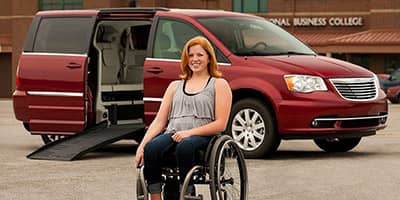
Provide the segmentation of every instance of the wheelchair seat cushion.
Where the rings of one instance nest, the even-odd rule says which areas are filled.
[[[176,159],[175,146],[165,153],[165,154],[162,161],[162,166],[169,168],[176,168],[177,166],[177,161]],[[206,155],[206,150],[200,150],[196,152],[196,156],[195,158],[196,164],[202,165],[206,165],[207,163],[206,159],[205,161]]]

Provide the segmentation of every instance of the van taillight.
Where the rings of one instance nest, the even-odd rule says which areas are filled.
[[[18,73],[16,75],[15,81],[16,89],[19,89],[20,87],[20,79]]]

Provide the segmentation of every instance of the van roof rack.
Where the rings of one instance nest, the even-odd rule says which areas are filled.
[[[100,9],[99,12],[100,15],[119,14],[130,14],[139,13],[150,14],[154,14],[158,11],[169,11],[170,9],[163,7],[129,7],[125,8],[112,8]]]

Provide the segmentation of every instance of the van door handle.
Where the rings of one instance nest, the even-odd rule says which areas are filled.
[[[66,67],[70,69],[74,69],[81,68],[81,65],[76,63],[69,63]]]
[[[154,67],[152,68],[146,70],[146,71],[154,74],[158,74],[164,71],[159,67]]]

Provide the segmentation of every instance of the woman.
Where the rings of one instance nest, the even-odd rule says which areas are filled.
[[[144,160],[144,174],[152,200],[156,200],[161,199],[161,161],[164,153],[175,147],[181,185],[189,170],[195,165],[195,153],[201,149],[206,149],[211,137],[225,130],[228,120],[231,107],[232,95],[231,90],[226,80],[221,78],[221,74],[218,70],[214,51],[208,40],[203,37],[194,37],[186,43],[183,49],[181,60],[182,80],[174,81],[170,83],[165,93],[158,112],[154,120],[149,127],[145,136],[138,148],[136,154],[136,162],[139,166]]]

